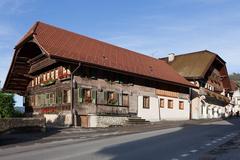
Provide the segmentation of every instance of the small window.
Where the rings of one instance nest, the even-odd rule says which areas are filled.
[[[58,73],[58,69],[56,69],[55,72],[55,79],[58,79],[59,78]]]
[[[37,81],[38,83],[37,78],[37,76],[34,81],[35,81],[35,85],[38,85]]]
[[[56,100],[55,93],[50,93],[50,105],[52,105],[56,104]]]
[[[143,108],[150,108],[149,102],[150,100],[149,96],[143,96]]]
[[[180,110],[184,110],[184,102],[183,101],[179,101],[179,108]]]
[[[173,100],[168,100],[168,107],[169,109],[173,109]]]
[[[37,83],[40,84],[41,82],[41,77],[39,75],[37,78]]]
[[[108,92],[107,97],[107,101],[109,105],[118,105],[118,93],[114,92]]]
[[[63,73],[65,76],[67,72],[65,68],[63,66]]]
[[[122,103],[123,106],[129,106],[129,98],[128,94],[123,94],[122,97],[123,102]]]
[[[69,90],[64,90],[63,93],[63,103],[71,103],[71,91]]]
[[[160,108],[164,108],[164,99],[161,98],[160,101]]]
[[[91,89],[83,89],[83,102],[86,103],[91,103],[92,101],[91,93]]]
[[[46,79],[46,74],[43,74],[43,80],[45,83]]]
[[[54,74],[56,73],[53,71],[51,71],[50,79],[55,79]]]
[[[50,78],[50,73],[48,71],[46,79],[49,80]]]

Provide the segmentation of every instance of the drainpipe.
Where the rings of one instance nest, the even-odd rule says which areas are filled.
[[[74,95],[75,84],[74,77],[75,72],[80,68],[81,64],[80,62],[78,65],[71,74],[71,99],[72,97],[71,102],[71,106],[72,122],[72,126],[76,127],[77,125],[77,116],[76,109],[74,103],[75,102]]]
[[[191,97],[189,97],[190,111],[189,116],[189,120],[192,120],[192,88],[190,88],[189,91],[189,96]]]

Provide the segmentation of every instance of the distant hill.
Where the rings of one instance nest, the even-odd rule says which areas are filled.
[[[236,81],[239,87],[240,85],[240,73],[232,73],[234,74],[230,74],[229,77],[230,79]]]

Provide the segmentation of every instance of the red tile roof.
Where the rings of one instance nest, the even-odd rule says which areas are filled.
[[[171,67],[165,62],[136,52],[109,44],[104,42],[81,35],[47,24],[41,22],[37,22],[27,33],[20,41],[16,47],[17,48],[29,37],[33,37],[47,54],[53,58],[55,57],[67,59],[95,65],[129,73],[147,77],[172,83],[178,85],[190,87],[195,87],[181,76]]]

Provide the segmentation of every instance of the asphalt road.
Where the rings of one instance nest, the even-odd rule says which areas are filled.
[[[199,159],[205,155],[205,153],[211,150],[217,146],[226,142],[235,136],[240,132],[240,120],[236,119],[232,119],[227,121],[220,121],[206,124],[196,125],[192,125],[184,127],[178,127],[174,128],[141,133],[118,136],[86,141],[79,141],[75,139],[71,139],[59,142],[52,142],[41,144],[36,143],[36,144],[25,146],[20,146],[9,148],[0,148],[0,160],[74,160],[104,160],[102,159],[125,160],[144,159],[149,160],[153,159],[166,160]]]

